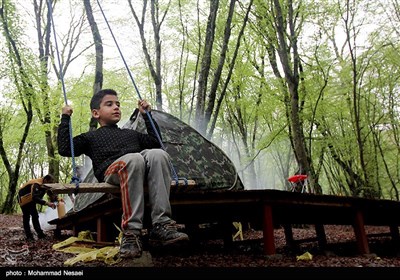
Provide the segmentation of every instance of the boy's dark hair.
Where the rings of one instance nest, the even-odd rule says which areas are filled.
[[[105,95],[113,95],[117,96],[117,92],[115,90],[111,89],[103,89],[94,94],[91,99],[90,104],[90,108],[91,110],[95,109],[99,109],[100,107],[101,102]]]

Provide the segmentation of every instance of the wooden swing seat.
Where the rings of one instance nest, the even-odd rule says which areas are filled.
[[[78,193],[120,193],[120,186],[104,183],[79,183],[78,189]],[[54,194],[71,194],[76,190],[76,185],[69,183],[70,184],[64,183],[53,183],[51,184],[44,184],[43,186],[49,190]],[[177,184],[176,180],[171,181],[171,193],[178,192],[182,192],[191,191],[196,185],[195,180],[184,180],[180,179]]]

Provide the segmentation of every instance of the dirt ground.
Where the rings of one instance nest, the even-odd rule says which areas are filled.
[[[397,249],[388,237],[374,237],[369,238],[370,249],[372,253],[368,255],[358,255],[356,247],[353,229],[347,226],[325,226],[328,243],[328,248],[321,252],[316,241],[301,243],[297,251],[290,250],[286,245],[283,230],[279,228],[274,231],[277,254],[273,256],[263,255],[262,232],[254,230],[249,226],[244,227],[243,236],[243,241],[236,239],[230,248],[225,248],[222,239],[202,240],[167,248],[145,248],[145,262],[120,261],[114,264],[107,264],[103,261],[96,260],[76,263],[71,267],[75,269],[84,268],[117,268],[128,267],[179,268],[256,268],[264,269],[284,268],[333,268],[337,267],[354,268],[400,268],[400,255]],[[21,215],[0,215],[0,267],[7,268],[17,268],[30,267],[43,268],[66,267],[65,261],[77,255],[53,250],[52,246],[72,236],[72,231],[62,231],[62,236],[56,240],[52,230],[46,232],[48,237],[44,240],[37,240],[33,242],[25,242]],[[294,239],[303,239],[316,236],[313,227],[303,227],[293,229]],[[366,227],[367,234],[389,232],[386,227]]]

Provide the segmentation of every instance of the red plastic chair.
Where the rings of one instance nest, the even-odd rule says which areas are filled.
[[[308,181],[308,176],[303,174],[297,174],[299,175],[294,175],[288,178],[288,180],[291,186],[291,191],[294,192],[299,192],[303,193],[307,191]]]

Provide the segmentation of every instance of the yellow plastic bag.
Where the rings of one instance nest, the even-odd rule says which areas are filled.
[[[301,255],[296,257],[297,261],[303,260],[307,261],[311,261],[313,257],[312,254],[308,253],[310,252],[305,252],[305,253]]]
[[[67,253],[77,254],[76,256],[69,259],[64,262],[64,265],[71,266],[80,261],[84,262],[95,261],[93,260],[103,261],[107,264],[114,264],[120,262],[121,260],[119,257],[119,246],[107,246],[99,249],[95,248],[92,248],[91,243],[96,243],[93,239],[90,231],[82,231],[84,232],[79,232],[78,237],[70,237],[67,239],[52,246],[53,249]],[[79,241],[87,242],[86,246],[72,246]]]
[[[59,250],[59,249],[70,245],[76,242],[76,241],[95,242],[92,237],[90,231],[82,231],[84,232],[79,232],[78,237],[70,237],[67,239],[61,242],[55,244],[51,247],[55,250]]]
[[[110,264],[111,265],[117,263],[121,260],[118,256],[119,251],[119,247],[114,247],[109,246],[98,249],[93,249],[89,251],[81,250],[83,251],[76,256],[65,261],[63,265],[70,266],[80,261],[84,262],[88,262],[96,260],[100,261],[104,261],[106,264]],[[82,246],[81,249],[83,249]]]

